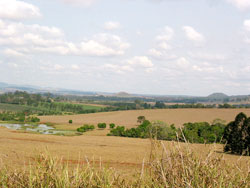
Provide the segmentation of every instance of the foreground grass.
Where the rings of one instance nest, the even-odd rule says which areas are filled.
[[[7,167],[0,167],[0,187],[16,187],[24,188],[39,187],[57,187],[74,188],[81,187],[85,188],[122,187],[126,188],[151,187],[171,187],[175,188],[192,187],[214,187],[218,187],[222,188],[227,187],[237,187],[246,188],[250,187],[250,171],[249,164],[246,164],[248,171],[243,171],[239,166],[226,164],[222,157],[215,157],[212,152],[208,154],[206,158],[197,157],[188,147],[184,149],[180,147],[178,143],[167,149],[163,142],[153,141],[151,143],[151,153],[150,158],[147,162],[143,160],[141,172],[130,177],[133,178],[127,178],[114,169],[103,167],[101,161],[97,167],[94,163],[93,165],[86,157],[84,165],[79,163],[77,166],[73,166],[68,162],[62,159],[57,158],[45,153],[40,155],[35,158],[31,165],[23,170],[11,170]]]

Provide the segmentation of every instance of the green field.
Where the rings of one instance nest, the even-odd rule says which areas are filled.
[[[39,110],[39,108],[27,106],[22,105],[10,104],[0,103],[0,111],[10,111],[17,112],[21,112],[25,110]]]
[[[29,110],[35,112],[44,111],[48,111],[51,110],[47,108],[42,106],[35,107],[31,106],[23,105],[12,104],[0,103],[0,112],[3,111],[4,111],[21,112]],[[81,106],[82,106],[84,110],[99,110],[103,108],[102,106],[98,106],[86,104],[75,104]],[[71,103],[66,103],[58,102],[55,104],[73,104]],[[66,111],[61,111],[64,112],[68,112]]]

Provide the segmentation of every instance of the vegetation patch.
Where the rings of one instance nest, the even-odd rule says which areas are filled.
[[[77,131],[83,133],[84,132],[91,131],[95,129],[95,127],[96,126],[92,125],[84,124],[86,125],[81,126],[83,127],[77,128]]]
[[[250,117],[248,117],[243,113],[241,113],[236,116],[235,120],[231,122],[226,126],[224,134],[224,139],[226,140],[226,144],[224,148],[224,151],[242,155],[246,155],[250,156]]]
[[[217,120],[210,124],[206,122],[188,123],[184,124],[183,128],[176,128],[173,124],[169,126],[165,123],[161,121],[155,121],[151,122],[145,119],[139,126],[135,128],[127,129],[123,126],[118,126],[110,131],[109,136],[120,136],[124,137],[143,138],[155,138],[159,140],[164,140],[183,141],[187,141],[191,143],[207,143],[222,142],[223,135],[225,126],[221,120]],[[138,118],[138,123],[142,119],[140,115]]]

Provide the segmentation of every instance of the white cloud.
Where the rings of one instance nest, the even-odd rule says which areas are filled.
[[[27,3],[23,1],[11,0],[1,0],[0,3],[0,18],[5,19],[19,20],[20,19],[26,19],[40,17],[41,15],[39,8],[31,4]]]
[[[77,65],[74,64],[70,67],[74,70],[79,70],[81,68]]]
[[[175,32],[174,31],[171,27],[167,26],[166,25],[160,35],[156,36],[156,40],[163,41],[168,41],[172,39],[174,35]]]
[[[209,63],[205,62],[200,65],[193,65],[192,68],[194,71],[206,73],[223,73],[224,71],[224,70],[223,66],[213,66]]]
[[[193,27],[189,26],[183,26],[183,29],[186,35],[187,39],[192,40],[190,41],[201,42],[205,41],[205,39],[203,35],[195,30]]]
[[[146,56],[137,56],[135,57],[134,57],[131,59],[127,61],[129,65],[142,67],[145,68],[152,68],[154,65],[150,59]]]
[[[177,56],[171,53],[169,53],[169,52],[165,50],[152,48],[152,49],[149,50],[148,55],[149,55],[154,58],[161,60],[169,60],[176,59],[177,57]]]
[[[116,73],[120,74],[124,74],[126,72],[133,72],[134,70],[131,66],[127,65],[119,65],[109,64],[105,64],[104,67],[106,70],[110,70]]]
[[[248,20],[244,20],[243,25],[245,38],[244,41],[249,44],[250,44],[250,19],[246,19]]]
[[[182,57],[178,59],[177,59],[176,63],[178,67],[183,68],[187,68],[190,64],[190,63],[186,58]]]
[[[205,53],[199,52],[188,52],[189,57],[200,60],[215,61],[222,61],[226,59],[227,57],[225,55],[221,54]]]
[[[36,24],[32,25],[26,25],[22,23],[10,22],[5,22],[2,20],[0,20],[0,45],[4,45],[14,50],[19,52],[31,53],[35,52],[40,53],[49,53],[63,55],[69,55],[92,56],[108,56],[123,55],[126,49],[130,48],[130,44],[124,41],[118,36],[105,33],[98,34],[89,39],[77,43],[65,40],[64,36],[64,32],[58,28],[54,27],[41,26]]]
[[[60,0],[63,1],[65,3],[73,5],[74,5],[89,6],[93,4],[96,0]]]
[[[238,8],[242,10],[245,10],[250,8],[250,0],[227,0],[228,2],[232,4]]]
[[[101,33],[94,36],[92,40],[85,41],[81,43],[80,48],[80,52],[81,54],[99,56],[104,56],[123,55],[124,53],[124,51],[130,47],[130,44],[126,42],[125,42],[118,36],[105,33]]]
[[[250,20],[245,20],[243,24],[245,30],[250,31]]]
[[[104,23],[104,28],[107,30],[115,30],[120,28],[121,26],[122,25],[118,22],[114,22],[111,21]]]
[[[26,55],[22,53],[12,49],[5,49],[3,53],[9,57],[26,57]]]

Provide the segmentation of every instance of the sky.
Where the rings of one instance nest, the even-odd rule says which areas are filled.
[[[231,95],[239,95],[250,94],[250,0],[21,0],[0,0],[0,82],[5,82],[13,84],[40,86],[46,88],[61,88],[88,91],[117,92],[124,91],[130,93],[172,95],[186,95],[205,96],[215,92],[221,92]]]

